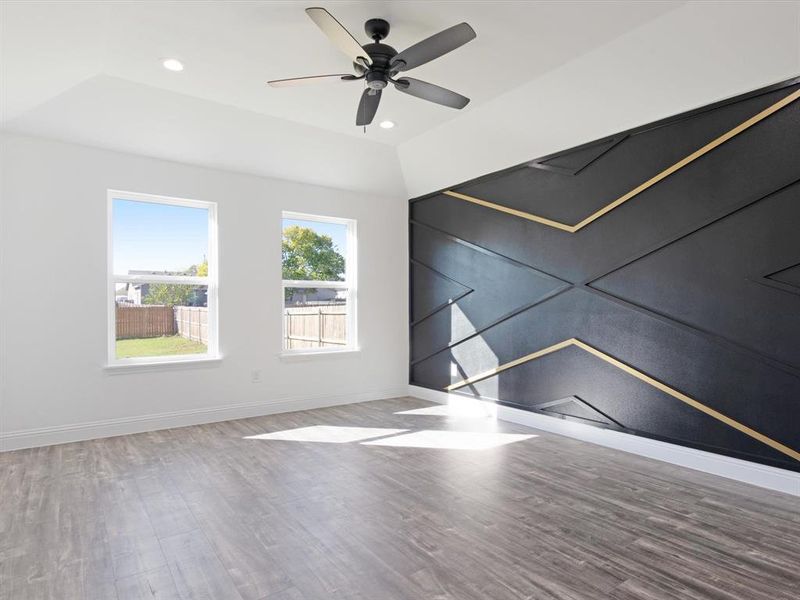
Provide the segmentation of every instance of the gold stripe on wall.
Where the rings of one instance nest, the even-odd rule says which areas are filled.
[[[657,389],[749,436],[800,462],[800,452],[776,441],[682,393],[616,359],[594,347],[575,338],[571,338],[460,381],[446,387],[446,391],[452,391],[493,376],[519,365],[572,346],[578,347]]]
[[[519,217],[533,221],[571,233],[575,231],[574,226],[568,225],[523,211],[507,207],[471,196],[448,190],[443,193],[452,197],[456,198]]]
[[[486,200],[449,190],[442,193],[449,196],[529,220],[570,233],[574,233],[596,220],[667,177],[781,109],[800,98],[800,89],[773,104],[697,150],[592,214],[575,225],[570,225],[523,211],[511,208]]]

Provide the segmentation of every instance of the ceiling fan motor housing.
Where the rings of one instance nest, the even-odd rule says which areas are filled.
[[[390,63],[392,58],[397,55],[397,51],[393,47],[377,42],[370,44],[364,45],[363,48],[368,54],[372,62],[369,68],[365,69],[362,65],[360,70],[359,65],[354,63],[357,70],[362,73],[366,73],[365,78],[368,87],[372,89],[382,89],[387,86],[390,74]]]
[[[385,88],[387,85],[387,76],[382,73],[374,71],[370,71],[365,75],[366,83],[367,87],[377,90]]]

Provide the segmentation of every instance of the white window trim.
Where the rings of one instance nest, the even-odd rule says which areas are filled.
[[[217,204],[213,202],[195,200],[109,189],[107,193],[107,337],[107,358],[106,369],[113,370],[128,367],[139,368],[149,366],[183,365],[220,360],[218,316],[218,284],[219,278]],[[113,199],[128,200],[204,209],[208,211],[208,277],[152,275],[115,275],[113,263]],[[207,353],[197,354],[129,358],[121,359],[116,358],[116,282],[138,283],[174,283],[207,286],[208,330]]]
[[[356,353],[360,351],[360,346],[358,342],[357,293],[357,275],[358,271],[357,260],[357,221],[353,219],[337,217],[331,217],[291,211],[283,211],[281,219],[288,219],[340,224],[347,226],[347,246],[345,260],[345,281],[281,280],[280,292],[281,320],[281,336],[278,356],[286,358],[304,356],[308,357]],[[286,335],[286,330],[284,314],[285,306],[285,287],[307,287],[337,289],[348,289],[347,318],[347,345],[334,348],[308,348],[284,349],[283,345]]]

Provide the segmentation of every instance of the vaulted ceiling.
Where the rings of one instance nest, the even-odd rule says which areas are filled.
[[[448,87],[472,98],[472,102],[460,112],[387,89],[376,120],[390,119],[398,125],[389,131],[372,125],[365,132],[354,124],[361,81],[275,90],[264,85],[267,79],[351,71],[352,66],[304,14],[305,2],[2,2],[1,126],[8,131],[32,134],[262,175],[299,179],[316,183],[403,195],[410,175],[401,169],[397,148],[422,139],[446,125],[454,127],[528,85],[681,8],[684,2],[635,2],[399,1],[322,2],[363,44],[369,41],[362,28],[366,18],[385,17],[393,27],[386,42],[400,50],[451,25],[467,20],[479,34],[475,41],[412,72],[412,76]],[[185,62],[183,73],[165,71],[160,62],[169,56]]]

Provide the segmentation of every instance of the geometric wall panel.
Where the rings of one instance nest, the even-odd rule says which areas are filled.
[[[488,378],[498,376],[500,373],[567,348],[575,347],[595,356],[623,372],[674,398],[732,428],[800,462],[800,453],[772,438],[714,409],[613,357],[599,349],[576,338],[571,338],[534,352],[484,372],[466,378],[447,387],[448,392]],[[538,409],[549,408],[562,402],[558,401],[534,405]],[[589,404],[581,402],[583,409],[590,408]]]
[[[797,297],[753,282],[747,277],[753,272],[762,272],[779,257],[800,261],[800,212],[800,181],[751,206],[638,259],[591,283],[593,287],[632,303],[724,338],[777,361],[782,361],[800,370],[800,313]]]
[[[470,291],[446,307],[422,319],[415,319],[411,347],[412,362],[458,343],[488,326],[530,305],[542,301],[568,286],[565,282],[529,266],[514,261],[485,249],[465,243],[432,228],[412,224],[410,237],[414,255],[414,264],[438,273],[441,277],[428,279],[433,288],[415,287],[419,300],[412,302],[412,314],[416,314],[418,302],[426,307],[430,304],[429,297],[451,295],[453,291],[451,282],[458,282],[462,289]]]
[[[618,422],[604,414],[576,396],[570,396],[570,397],[558,400],[538,404],[533,407],[537,410],[546,413],[593,423],[612,427],[623,428]]]
[[[554,157],[542,159],[529,163],[529,167],[547,170],[569,175],[576,175],[595,161],[628,136],[622,135],[586,145],[573,151],[560,154]]]
[[[800,263],[796,264],[765,276],[768,279],[800,289]]]
[[[416,323],[456,301],[473,290],[424,265],[413,261],[410,267],[411,285],[419,291],[417,298],[412,308],[411,321]]]
[[[411,384],[491,399],[502,404],[800,471],[800,196],[800,78],[614,135],[410,201],[410,253],[412,264],[427,265],[446,278],[427,284],[413,274],[410,297],[413,316],[441,293],[449,298],[433,315],[411,322]],[[452,301],[446,283],[452,280],[471,291]]]

